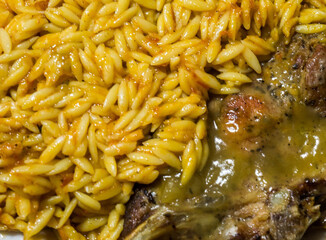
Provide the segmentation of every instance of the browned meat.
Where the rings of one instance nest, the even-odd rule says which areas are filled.
[[[317,45],[314,50],[310,58],[308,58],[305,68],[305,73],[302,86],[303,88],[303,92],[304,100],[306,104],[315,108],[317,112],[319,112],[321,116],[326,117],[326,47],[321,45]]]
[[[321,45],[317,45],[311,57],[307,60],[306,68],[307,74],[306,72],[305,82],[308,87],[317,87],[323,84],[325,84],[326,76],[326,47]]]
[[[324,117],[326,116],[326,46],[322,45],[318,42],[318,36],[314,35],[310,36],[301,35],[297,35],[293,38],[293,42],[289,46],[279,45],[278,51],[272,59],[264,67],[263,79],[267,82],[274,93],[273,94],[281,99],[285,97],[287,99],[290,95],[290,101],[297,101],[302,100],[307,106],[311,106],[317,113]]]
[[[254,148],[258,148],[263,144],[261,136],[267,132],[280,121],[282,114],[287,109],[282,109],[276,101],[270,95],[267,91],[263,89],[264,85],[256,83],[255,86],[251,84],[250,88],[245,89],[240,93],[229,96],[224,99],[221,110],[221,115],[218,122],[224,141],[240,144],[242,149],[250,151]]]
[[[258,97],[242,94],[238,94],[226,98],[224,107],[222,108],[221,127],[222,132],[225,134],[227,139],[232,138],[238,141],[258,136],[262,130],[270,121],[273,115],[264,100]]]
[[[234,240],[243,239],[256,239],[291,240],[300,239],[310,224],[320,216],[318,196],[326,194],[325,181],[323,180],[318,181],[314,180],[306,180],[305,182],[291,188],[284,188],[277,190],[272,190],[266,199],[262,200],[242,206],[223,219],[221,226],[216,231],[215,235],[223,239],[230,239]]]
[[[262,191],[255,194],[261,196],[250,202],[238,205],[231,209],[221,210],[212,210],[204,211],[194,208],[190,212],[186,202],[182,206],[177,208],[161,206],[151,204],[148,196],[141,190],[137,191],[135,196],[128,205],[127,216],[125,225],[128,229],[123,231],[122,238],[139,240],[160,239],[188,239],[193,240],[198,239],[217,240],[215,239],[232,240],[255,240],[259,239],[272,240],[295,240],[300,239],[307,228],[311,223],[317,220],[320,215],[320,196],[326,195],[326,189],[325,180],[306,180],[305,182],[294,186],[270,190],[266,193]],[[207,227],[213,220],[216,226],[214,231],[204,230],[205,235],[199,233],[198,228],[201,224]],[[243,194],[243,199],[251,199],[251,193],[244,191],[238,194]],[[146,224],[142,226],[139,225],[144,217],[147,219]],[[131,216],[135,217],[138,224],[131,219]],[[141,214],[135,212],[135,209],[140,209]],[[132,229],[132,234],[127,236]]]
[[[126,209],[126,213],[124,224],[123,233],[122,231],[121,236],[122,240],[124,238],[134,230],[137,226],[143,222],[152,214],[152,210],[151,209],[152,207],[155,203],[154,199],[150,192],[149,192],[144,188],[137,188],[133,196],[129,202]]]

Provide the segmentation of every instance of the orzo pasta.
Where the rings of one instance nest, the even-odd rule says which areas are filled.
[[[19,230],[28,239],[46,227],[57,229],[63,239],[118,239],[123,227],[124,204],[130,199],[134,183],[151,184],[159,175],[161,170],[169,166],[181,171],[180,183],[185,185],[196,171],[202,169],[208,156],[208,147],[206,139],[206,102],[209,94],[228,94],[237,92],[240,85],[251,81],[247,74],[253,71],[261,73],[260,60],[275,51],[275,43],[281,39],[288,42],[295,31],[308,34],[326,31],[326,2],[321,0],[101,0],[0,0],[0,193],[1,211],[0,216],[1,230]]]

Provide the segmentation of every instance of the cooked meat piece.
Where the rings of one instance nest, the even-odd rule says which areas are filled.
[[[304,100],[306,104],[315,108],[317,112],[319,112],[321,116],[326,117],[326,47],[321,45],[317,45],[314,50],[311,56],[307,61],[305,68],[305,73],[302,86],[303,88],[303,94]]]
[[[239,94],[237,95],[233,95],[225,99],[225,104],[222,109],[221,124],[221,131],[225,134],[227,139],[231,138],[238,141],[258,136],[263,129],[270,121],[271,114],[269,109],[264,100],[257,97],[243,94]]]
[[[121,234],[121,238],[123,239],[134,230],[137,226],[143,222],[152,214],[152,210],[151,209],[155,203],[153,196],[151,194],[147,189],[143,187],[135,188],[135,192],[128,204],[126,210],[126,214],[125,216],[123,232]]]
[[[325,180],[316,181],[312,179],[298,185],[269,190],[267,194],[263,194],[255,201],[237,205],[231,209],[222,210],[222,209],[204,211],[193,207],[191,211],[186,203],[177,208],[164,206],[165,205],[151,207],[150,216],[146,210],[146,219],[144,224],[139,225],[136,230],[129,228],[128,231],[135,230],[125,239],[139,240],[162,239],[202,239],[213,240],[217,239],[230,240],[250,240],[255,239],[278,240],[295,240],[300,239],[310,224],[318,219],[320,212],[320,196],[326,195]],[[244,190],[238,194],[243,194],[243,199],[251,199],[251,193]],[[142,192],[140,195],[147,203],[149,208],[148,199]],[[126,220],[127,225],[131,223],[130,220]],[[205,228],[213,222],[216,224]],[[128,204],[129,211],[131,204],[134,200]],[[215,226],[215,231],[210,229]],[[126,231],[122,237],[126,237]]]
[[[299,35],[294,36],[292,43],[288,46],[280,45],[277,52],[274,56],[264,67],[263,80],[268,84],[272,94],[280,100],[285,99],[285,103],[289,101],[298,101],[302,100],[306,105],[310,106],[324,118],[326,115],[326,46],[320,44],[316,35],[309,36],[297,34]]]
[[[229,138],[239,141],[259,136],[261,132],[266,130],[266,127],[273,125],[280,115],[278,110],[274,107],[267,103],[263,98],[251,95],[239,94],[237,95],[233,95],[225,99],[225,104],[222,109],[221,120],[221,129],[224,134]]]
[[[226,216],[217,230],[215,235],[223,239],[230,239],[234,240],[243,239],[254,239],[293,240],[300,239],[310,224],[315,221],[320,216],[318,197],[326,194],[325,181],[305,180],[307,181],[292,188],[284,188],[277,190],[272,190],[267,199],[241,206],[237,210]]]
[[[257,83],[256,85],[251,85],[249,89],[244,89],[241,93],[228,96],[224,99],[221,110],[221,114],[218,123],[224,139],[225,141],[240,144],[242,149],[249,150],[260,147],[263,140],[261,136],[271,130],[280,119],[283,113],[286,109],[282,110],[276,100],[271,97],[269,92],[264,90],[262,85]]]
[[[321,45],[317,45],[311,57],[307,60],[306,69],[306,75],[305,80],[306,86],[312,88],[320,86],[325,84],[326,82],[326,47]]]

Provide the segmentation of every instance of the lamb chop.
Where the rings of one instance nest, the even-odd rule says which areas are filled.
[[[280,45],[275,55],[265,64],[261,75],[252,74],[253,83],[243,87],[240,92],[227,97],[213,96],[209,106],[209,130],[210,158],[204,170],[196,174],[188,186],[180,186],[179,181],[180,175],[170,169],[163,174],[162,178],[150,186],[136,186],[133,198],[128,202],[122,238],[135,240],[158,239],[287,239],[301,239],[307,228],[318,220],[323,225],[326,190],[326,157],[322,146],[326,146],[326,76],[326,47],[319,43],[318,36],[305,36],[297,34],[289,46]]]

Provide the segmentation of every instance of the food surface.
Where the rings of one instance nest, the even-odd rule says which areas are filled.
[[[291,231],[290,236],[300,236],[309,224],[318,218],[319,210],[314,198],[317,193],[322,193],[323,153],[326,108],[325,68],[326,62],[325,31],[326,7],[324,1],[314,0],[205,0],[0,0],[0,230],[23,231],[25,239],[30,239],[46,227],[56,229],[61,239],[118,239],[120,235],[130,239],[142,239],[160,237],[169,229],[173,238],[211,237],[256,236],[283,236]],[[296,217],[290,227],[267,217],[269,211]],[[279,209],[267,203],[285,192],[294,196]],[[303,182],[304,178],[319,178],[312,186]],[[283,232],[272,233],[272,226],[285,228]],[[252,203],[245,212],[241,207],[246,204]],[[152,184],[147,189],[137,184]],[[300,205],[302,211],[290,207]]]
[[[208,133],[210,156],[204,169],[193,176],[193,181],[185,187],[178,187],[178,173],[172,172],[164,174],[160,182],[153,185],[138,187],[127,206],[124,229],[122,235],[128,239],[151,239],[155,235],[159,239],[238,239],[301,239],[302,235],[311,224],[319,219],[318,225],[324,225],[325,193],[325,174],[326,160],[324,149],[326,142],[325,128],[326,120],[323,116],[323,110],[317,105],[312,104],[305,99],[316,89],[302,88],[307,81],[307,75],[311,81],[318,81],[320,76],[325,76],[326,69],[318,70],[318,75],[311,71],[311,62],[322,63],[326,57],[319,53],[321,46],[316,36],[307,37],[297,34],[289,46],[279,46],[273,58],[263,66],[261,75],[251,74],[252,83],[242,87],[239,93],[220,98],[214,98],[209,102]],[[323,101],[325,97],[320,91],[315,102]],[[132,208],[141,204],[142,208]]]

